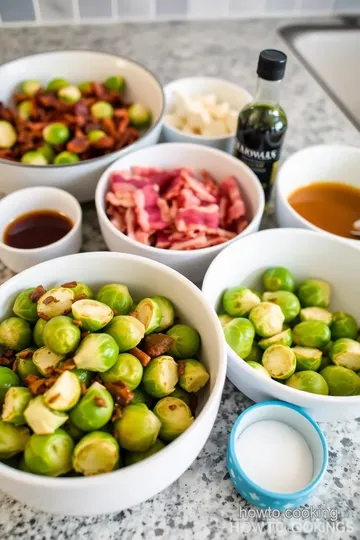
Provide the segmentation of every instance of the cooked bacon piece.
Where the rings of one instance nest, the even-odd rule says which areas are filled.
[[[176,363],[178,363],[178,375],[181,376],[185,374],[185,366],[186,364],[185,360],[180,360]]]
[[[19,353],[18,352],[18,357],[22,359],[27,359],[33,356],[33,351],[29,348],[24,350]],[[7,356],[5,352],[5,356],[9,357],[8,358],[12,356],[13,355]]]
[[[72,282],[67,282],[61,285],[62,287],[67,288],[73,288],[77,287],[77,281],[70,281]]]
[[[67,145],[67,150],[76,154],[80,154],[84,152],[89,148],[91,143],[87,137],[83,136],[84,137],[76,137],[68,142]]]
[[[96,396],[93,398],[95,403],[97,407],[102,408],[106,408],[106,403],[104,399],[98,396]]]
[[[51,304],[49,303],[57,302],[56,298],[54,296],[50,295],[44,299],[43,302],[46,305]]]
[[[205,230],[208,228],[214,229],[219,227],[219,209],[218,205],[214,204],[213,205],[179,209],[175,224],[178,231],[185,231],[191,228],[199,230]]]
[[[171,337],[161,333],[152,333],[154,334],[146,335],[142,343],[142,346],[145,352],[151,357],[156,357],[165,354],[168,350],[174,341]]]
[[[103,84],[95,82],[92,82],[91,85],[93,94],[97,97],[99,98],[103,98],[106,92]]]
[[[35,288],[35,289],[29,296],[30,300],[34,302],[37,302],[44,293],[45,295],[46,290],[45,289],[42,285],[40,285]]]
[[[189,208],[195,206],[200,206],[201,202],[201,200],[195,195],[194,194],[192,190],[188,188],[183,188],[180,192],[177,198],[177,203],[179,208]]]
[[[9,358],[5,356],[0,356],[0,366],[2,366],[11,367],[13,364],[15,360],[15,357]]]
[[[102,382],[105,387],[110,393],[114,399],[115,402],[124,407],[128,405],[133,399],[133,394],[127,386],[121,381],[117,381],[116,383]]]
[[[32,374],[29,374],[25,379],[25,384],[29,389],[33,395],[39,395],[44,394],[46,390],[52,386],[56,381],[58,377],[57,376],[53,376],[46,378],[42,378]]]
[[[216,203],[216,198],[210,194],[201,182],[191,176],[186,172],[182,170],[181,176],[184,180],[186,184],[194,193],[201,201],[212,203]]]
[[[128,351],[132,354],[140,361],[143,367],[145,367],[150,363],[151,359],[151,357],[143,351],[136,347]]]
[[[221,190],[223,194],[227,196],[230,202],[230,205],[227,212],[227,222],[230,223],[243,216],[245,216],[246,212],[246,208],[240,192],[240,189],[236,180],[233,176],[227,176],[221,183]]]
[[[115,141],[113,137],[109,136],[105,136],[91,143],[92,146],[97,149],[101,149],[105,150],[114,148],[115,142]]]
[[[192,239],[176,242],[175,242],[170,246],[170,250],[186,250],[199,249],[203,248],[207,246],[207,239],[206,235],[202,234]]]
[[[114,423],[122,417],[122,410],[119,406],[115,406],[114,409],[114,411],[111,420]]]

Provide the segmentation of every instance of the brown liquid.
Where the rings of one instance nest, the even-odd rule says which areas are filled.
[[[73,227],[73,222],[68,216],[57,211],[56,210],[37,210],[20,215],[8,225],[4,233],[4,243],[12,247],[22,249],[31,249],[46,246],[55,242],[64,237]]]
[[[322,229],[337,235],[348,238],[356,238],[350,233],[353,223],[360,218],[360,189],[345,184],[328,182],[316,182],[300,188],[296,190],[288,196],[288,201],[295,211],[314,225]]]

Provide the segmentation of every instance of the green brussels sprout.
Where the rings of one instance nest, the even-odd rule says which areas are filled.
[[[58,287],[49,290],[41,296],[37,303],[37,312],[39,317],[48,320],[57,316],[66,315],[71,312],[71,309],[74,298],[74,294],[71,288]]]
[[[165,447],[165,443],[158,439],[157,439],[153,445],[147,451],[143,452],[126,452],[125,457],[125,465],[127,466],[132,465],[141,461],[153,455],[161,450]]]
[[[170,397],[177,398],[183,400],[190,408],[191,404],[192,398],[190,393],[186,391],[182,388],[180,386],[176,386],[174,391],[168,396]]]
[[[152,359],[144,371],[142,383],[145,390],[148,394],[154,397],[159,398],[165,397],[173,392],[178,381],[178,366],[174,359],[171,356],[163,355]]]
[[[331,333],[328,325],[320,321],[310,320],[299,323],[295,326],[293,330],[293,340],[295,344],[305,347],[317,348],[322,349],[327,345],[331,338]]]
[[[291,329],[287,329],[273,336],[259,340],[258,345],[264,350],[265,350],[270,346],[275,344],[279,344],[290,347],[292,344],[292,333]],[[247,357],[246,360],[248,360]]]
[[[301,371],[308,370],[317,371],[321,365],[322,355],[322,351],[318,349],[314,348],[296,346],[292,349],[295,354],[297,362],[296,371]]]
[[[72,373],[76,375],[80,383],[84,383],[87,388],[89,386],[93,378],[94,374],[93,372],[83,369],[74,369],[73,368]]]
[[[142,322],[140,322],[136,317],[125,315],[114,316],[110,323],[106,327],[104,331],[112,337],[117,344],[120,352],[124,352],[136,347],[143,338],[145,334],[145,328]]]
[[[64,359],[64,355],[57,354],[50,350],[48,347],[44,346],[36,350],[33,354],[32,360],[36,368],[37,368],[41,375],[48,376],[49,372],[53,368],[58,367],[59,363]]]
[[[69,86],[69,82],[62,78],[54,78],[49,81],[46,88],[46,91],[51,92],[56,92],[61,89]]]
[[[331,365],[324,368],[320,373],[327,382],[329,389],[329,394],[333,396],[349,396],[360,395],[360,377],[352,370],[342,366]]]
[[[229,316],[228,314],[219,314],[218,317],[222,327],[224,329],[227,324],[233,320],[234,320],[234,317]]]
[[[209,375],[206,369],[203,364],[198,361],[194,359],[187,359],[182,361],[183,365],[183,371],[179,378],[179,384],[182,389],[190,393],[197,392],[206,385],[209,379]]]
[[[323,395],[328,395],[330,390],[326,381],[322,375],[313,370],[305,370],[294,374],[287,380],[285,384],[290,387],[303,391]]]
[[[5,120],[0,120],[0,148],[11,148],[15,143],[17,139],[17,133],[15,129],[11,123]]]
[[[334,343],[331,339],[322,350],[323,350],[323,354],[328,355],[330,355],[330,352],[333,346]]]
[[[250,354],[254,340],[255,334],[255,330],[253,325],[248,319],[242,318],[236,318],[226,325],[224,329],[224,334],[226,341],[230,347],[234,350],[236,354],[242,358],[246,358]]]
[[[32,165],[47,165],[48,163],[46,158],[44,154],[37,150],[33,150],[35,151],[29,151],[23,154],[21,158],[21,162],[25,164]]]
[[[347,338],[342,338],[335,341],[332,348],[330,352],[330,357],[332,361],[335,365],[342,366],[351,369],[355,371],[360,370],[360,343],[354,340]]]
[[[115,363],[119,354],[119,348],[116,342],[110,335],[102,333],[97,334],[89,334],[83,339],[73,358],[77,368],[91,371],[104,372],[111,368]]]
[[[136,389],[132,391],[133,395],[132,399],[131,404],[143,403],[149,407],[150,408],[152,407],[153,401],[153,400],[152,396],[150,396],[144,391],[142,387],[137,387]]]
[[[40,395],[30,400],[30,401],[23,414],[27,424],[37,435],[45,435],[53,433],[57,429],[67,421],[68,415],[62,412],[52,410],[45,404],[44,396]]]
[[[124,92],[125,88],[125,80],[123,76],[119,75],[114,75],[116,76],[111,76],[106,79],[104,84],[107,89],[110,90]]]
[[[144,403],[131,404],[124,409],[121,418],[114,423],[114,434],[120,445],[123,449],[133,452],[146,452],[153,446],[159,434],[161,423],[157,417]]]
[[[81,92],[78,88],[78,87],[73,85],[69,85],[61,88],[57,91],[58,98],[63,102],[67,104],[73,104],[77,102],[81,99]]]
[[[60,355],[64,355],[68,354],[77,348],[81,338],[81,330],[73,322],[69,317],[63,316],[58,316],[51,319],[46,324],[43,331],[42,337],[46,347],[48,347],[52,352]]]
[[[16,317],[11,317],[6,319],[0,323],[0,343],[3,347],[11,349],[16,351],[20,351],[26,348],[30,345],[32,337],[32,333],[31,328],[29,322],[23,319]]]
[[[161,426],[159,435],[161,439],[167,442],[170,442],[174,440],[186,430],[194,421],[191,411],[184,401],[178,398],[170,397],[166,397],[159,400],[154,409],[154,413],[161,422]]]
[[[37,80],[25,80],[21,85],[21,92],[27,95],[28,96],[33,96],[37,91],[41,89],[41,83]]]
[[[300,284],[298,290],[298,297],[303,307],[318,307],[327,308],[330,303],[330,285],[326,281],[315,279],[307,279]]]
[[[332,314],[331,335],[333,341],[343,338],[356,339],[358,328],[357,322],[353,316],[349,314],[344,312],[339,311]]]
[[[292,293],[288,291],[277,291],[273,292],[265,292],[263,295],[263,302],[271,302],[277,304],[281,309],[284,315],[285,319],[285,323],[288,323],[295,319],[299,313],[301,308],[300,303],[297,297]]]
[[[128,112],[129,120],[131,125],[139,129],[144,129],[148,127],[151,123],[152,117],[152,112],[143,105],[139,103],[134,103],[129,107]]]
[[[197,331],[191,327],[184,324],[177,324],[170,328],[166,333],[174,340],[167,352],[172,356],[179,358],[185,358],[190,357],[196,355],[200,347],[200,337]]]
[[[74,425],[85,432],[97,430],[106,425],[110,420],[112,416],[114,406],[113,399],[111,395],[104,386],[97,382],[94,382],[87,390],[85,394],[71,411],[70,414],[70,418]]]
[[[66,288],[70,288],[72,290],[74,297],[74,301],[77,301],[79,299],[92,299],[94,295],[93,292],[89,286],[82,282],[78,282],[74,281],[74,282],[63,284],[62,286]]]
[[[170,327],[174,324],[175,314],[175,310],[173,305],[169,299],[163,296],[155,296],[150,298],[159,306],[161,313],[161,317],[160,322],[156,330],[158,332],[162,332]]]
[[[2,414],[1,419],[2,417],[3,422],[7,422],[11,423],[15,425],[22,425],[26,423],[25,419],[23,414],[32,397],[31,391],[27,388],[23,387],[19,387],[13,386],[7,390],[5,396]]]
[[[287,379],[295,372],[296,366],[296,357],[294,351],[289,347],[282,345],[273,345],[266,349],[263,355],[262,362],[263,365],[270,375],[272,377],[281,380]]]
[[[93,118],[100,120],[100,119],[111,118],[113,117],[114,112],[113,108],[111,104],[105,101],[98,101],[91,106],[91,114]]]
[[[120,460],[119,446],[115,438],[108,433],[100,431],[94,431],[84,436],[76,445],[73,454],[73,467],[75,471],[86,476],[108,473],[112,471],[118,467]]]
[[[32,113],[32,104],[30,100],[23,100],[17,107],[17,113],[20,120],[27,121],[30,117]]]
[[[318,369],[319,373],[320,372],[328,366],[331,365],[333,365],[329,357],[323,355],[321,361],[320,365]]]
[[[281,309],[278,305],[271,302],[262,302],[250,310],[249,320],[253,325],[257,334],[262,337],[270,337],[281,332],[285,317]]]
[[[265,291],[269,291],[273,292],[281,290],[292,292],[294,292],[295,288],[295,280],[291,272],[287,269],[283,267],[273,267],[264,272],[262,276],[262,280],[263,286]]]
[[[255,361],[246,361],[247,364],[254,369],[258,370],[259,374],[263,375],[263,376],[271,378],[270,374],[268,372],[264,367],[263,365]]]
[[[151,298],[145,298],[139,302],[135,309],[134,316],[144,325],[145,329],[145,335],[149,334],[157,329],[160,323],[161,319],[161,311],[159,306],[156,301]]]
[[[227,289],[224,293],[222,299],[223,308],[227,314],[233,317],[242,317],[248,314],[254,306],[258,305],[261,301],[257,295],[248,288],[242,286],[238,286]]]
[[[84,437],[85,433],[74,425],[71,421],[72,420],[67,420],[67,421],[62,427],[62,429],[68,433],[73,440],[77,442]]]
[[[33,329],[33,339],[37,347],[41,347],[45,345],[43,338],[43,331],[47,322],[45,319],[38,319]]]
[[[96,130],[92,130],[87,133],[88,138],[90,142],[95,142],[107,136],[107,135],[103,130],[97,129]]]
[[[249,361],[254,362],[261,362],[263,352],[259,345],[254,340],[250,353],[244,358],[248,363]]]
[[[332,315],[327,309],[319,307],[309,307],[301,309],[300,314],[300,321],[309,321],[314,320],[323,322],[328,325],[330,325],[332,321]]]
[[[49,143],[45,142],[42,145],[37,148],[38,151],[42,153],[45,157],[47,161],[47,163],[51,163],[54,159],[55,155],[55,153],[52,147]]]
[[[51,123],[46,126],[43,130],[42,134],[45,141],[53,145],[62,144],[68,141],[70,137],[70,132],[67,126],[60,122],[54,122],[56,123]]]
[[[80,83],[77,85],[80,91],[85,94],[90,93],[92,90],[92,83],[88,81],[83,81],[85,82]]]
[[[0,409],[4,401],[5,395],[10,387],[15,387],[20,386],[20,381],[18,375],[13,371],[9,368],[4,366],[0,366]]]
[[[105,304],[115,311],[117,315],[127,315],[130,313],[133,302],[132,298],[130,294],[127,286],[123,284],[111,283],[113,284],[107,284],[101,287],[98,292],[96,296],[96,300]]]
[[[75,406],[79,401],[81,394],[81,388],[79,378],[71,371],[67,370],[62,372],[55,382],[44,394],[44,403],[51,409],[57,411],[66,412]]]
[[[30,436],[30,433],[28,428],[24,426],[16,426],[10,423],[7,423],[0,420],[0,459],[8,459],[18,454],[23,451]]]
[[[79,162],[80,160],[79,156],[73,152],[65,151],[63,151],[58,154],[55,157],[53,161],[54,164],[59,165],[70,164]]]
[[[96,332],[106,326],[113,318],[113,310],[106,304],[96,300],[88,299],[82,299],[74,302],[72,305],[72,313],[75,319],[80,321],[82,323],[81,327],[85,330],[92,332]]]
[[[22,382],[24,382],[27,377],[32,374],[41,377],[40,373],[36,367],[32,359],[32,357],[26,358],[22,358],[18,355],[17,354],[16,361],[16,370]]]
[[[33,434],[27,442],[24,453],[24,459],[27,469],[34,474],[49,476],[54,477],[66,474],[72,470],[72,455],[74,448],[74,443],[71,437],[62,429],[58,429],[52,433],[45,435]]]
[[[102,380],[106,382],[114,382],[121,381],[131,390],[137,389],[142,379],[143,373],[143,367],[140,361],[133,355],[129,353],[121,353],[113,366],[107,371],[100,374]]]

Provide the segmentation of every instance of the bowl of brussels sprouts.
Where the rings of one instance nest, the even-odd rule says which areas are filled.
[[[0,286],[0,476],[2,489],[22,502],[47,512],[71,515],[92,515],[122,510],[153,496],[176,480],[193,462],[208,438],[217,414],[226,373],[226,351],[220,323],[198,288],[177,272],[155,261],[131,255],[104,252],[80,254],[55,259],[30,268]]]
[[[219,317],[227,344],[228,366],[227,375],[237,388],[256,402],[275,398],[304,408],[318,421],[332,421],[355,419],[359,414],[360,394],[360,285],[358,277],[360,257],[357,249],[336,239],[315,232],[297,229],[272,229],[259,232],[236,241],[219,254],[210,266],[203,282],[203,292]]]

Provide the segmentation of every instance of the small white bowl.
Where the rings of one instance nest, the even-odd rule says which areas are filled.
[[[165,114],[171,114],[175,103],[175,98],[174,91],[179,91],[190,96],[196,96],[208,94],[215,94],[219,102],[224,101],[229,103],[232,108],[238,111],[246,104],[252,100],[251,94],[243,88],[231,82],[221,79],[209,77],[188,77],[190,78],[179,79],[167,84],[164,88],[166,106],[166,110]],[[164,117],[163,128],[163,136],[166,141],[171,142],[189,142],[214,147],[232,153],[235,133],[221,136],[207,137],[202,136],[185,132],[175,128],[168,123]]]
[[[80,250],[82,239],[82,231],[81,227],[82,217],[82,211],[79,203],[72,195],[58,188],[46,187],[33,187],[17,191],[7,196],[0,201],[0,257],[5,265],[15,272],[20,272],[41,262],[65,255],[75,254]],[[3,242],[5,230],[11,221],[23,214],[31,211],[44,209],[57,211],[65,214],[73,221],[73,226],[67,234],[56,242],[42,247],[30,249],[21,249],[8,246]]]
[[[360,249],[360,240],[344,238],[324,230],[314,225],[294,210],[288,201],[288,197],[297,189],[315,182],[327,182],[342,183],[360,189],[360,149],[355,147],[343,145],[318,145],[306,148],[297,152],[288,158],[280,168],[276,179],[276,206],[277,220],[280,227],[292,227],[303,228],[319,232],[329,237],[338,239]]]
[[[104,172],[100,179],[96,190],[95,201],[99,223],[105,242],[110,250],[141,255],[161,262],[175,269],[196,283],[201,283],[209,264],[222,249],[237,238],[249,234],[258,230],[264,209],[264,193],[261,185],[255,174],[244,164],[232,156],[213,148],[191,144],[168,143],[142,149],[134,152],[116,161]],[[111,222],[105,213],[105,195],[108,190],[110,173],[117,170],[128,170],[133,166],[144,166],[166,168],[189,167],[197,170],[205,168],[219,181],[229,175],[233,175],[237,179],[252,219],[247,228],[234,239],[219,245],[201,249],[188,251],[177,251],[147,246],[130,238],[118,230]]]

